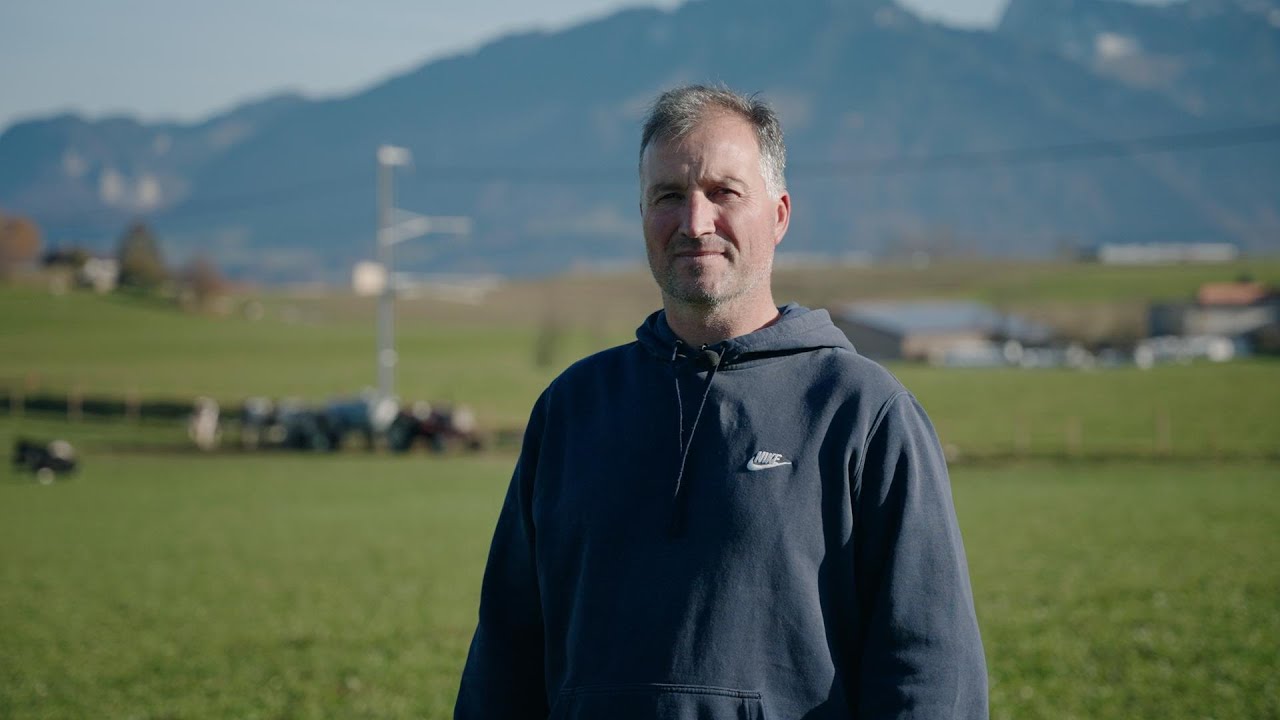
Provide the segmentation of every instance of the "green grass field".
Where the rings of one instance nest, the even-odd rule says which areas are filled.
[[[268,299],[269,314],[262,321],[194,316],[132,299],[78,294],[57,298],[30,289],[0,291],[0,383],[61,391],[77,388],[87,394],[190,398],[203,393],[233,404],[250,395],[300,396],[318,400],[338,394],[353,394],[373,381],[371,306],[353,298]],[[1078,455],[1089,457],[1272,457],[1279,451],[1275,420],[1280,401],[1280,361],[1263,359],[1221,365],[1161,366],[1147,372],[1131,368],[1089,372],[1062,370],[961,370],[902,365],[891,367],[921,399],[946,442],[956,448],[961,458]],[[534,361],[539,328],[498,314],[496,308],[453,308],[458,315],[449,316],[438,303],[406,303],[401,314],[399,387],[403,397],[471,404],[483,425],[493,429],[521,427],[536,396],[562,367],[582,355],[632,338],[630,324],[575,325],[566,320],[551,363],[540,367]],[[581,292],[568,277],[564,294]]]
[[[76,479],[44,487],[0,470],[0,718],[447,718],[472,629],[487,543],[514,457],[504,452],[468,457],[195,453],[179,425],[9,416],[0,407],[0,446],[7,450],[16,436],[67,437],[83,452],[84,470]],[[954,456],[953,480],[990,667],[993,718],[1280,718],[1280,361],[1256,361],[1087,372],[891,368],[922,400]],[[182,399],[205,393],[231,403],[256,394],[318,399],[356,391],[373,381],[372,303],[339,295],[275,294],[261,298],[263,319],[190,315],[152,301],[0,287],[0,382],[9,388]],[[658,298],[643,273],[511,284],[478,307],[418,299],[399,305],[402,396],[467,402],[489,428],[519,427],[536,395],[564,365],[592,350],[623,342]],[[1280,282],[1280,261],[1250,262],[1224,267],[1120,268],[1030,265],[780,271],[778,296],[815,305],[869,297],[974,297],[1009,307],[1121,304],[1187,297],[1200,282],[1244,274]],[[539,333],[558,328],[550,363],[534,363]]]
[[[163,456],[99,454],[76,480],[44,487],[24,482],[0,482],[0,716],[7,718],[447,718],[474,620],[480,573],[512,458],[505,456],[435,459],[371,456]],[[953,478],[991,673],[993,718],[1280,718],[1276,646],[1280,623],[1280,480],[1272,464],[1198,464],[1022,465],[958,470]],[[0,438],[12,434],[12,424],[0,424]]]
[[[1148,371],[1129,368],[1084,372],[1069,370],[944,369],[905,365],[892,367],[903,383],[919,397],[935,423],[943,442],[957,447],[961,458],[1005,457],[1023,452],[1043,456],[1077,453],[1085,457],[1145,457],[1165,454],[1184,458],[1236,456],[1277,458],[1280,454],[1280,361],[1264,359],[1220,365],[1204,364],[1161,366]],[[1163,417],[1168,435],[1162,439],[1159,427]]]

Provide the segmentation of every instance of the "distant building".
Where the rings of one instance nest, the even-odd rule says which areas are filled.
[[[1082,259],[1112,265],[1137,265],[1232,262],[1239,258],[1239,250],[1235,245],[1228,243],[1117,243],[1099,245],[1084,252]]]
[[[1280,322],[1280,293],[1262,283],[1252,282],[1207,283],[1199,289],[1193,302],[1152,304],[1148,316],[1148,334],[1153,337],[1162,336],[1197,336],[1208,335],[1235,338],[1246,336]]]
[[[120,273],[119,262],[113,258],[105,258],[91,257],[86,259],[77,274],[77,280],[81,286],[90,288],[101,294],[109,293],[115,290],[118,284]]]
[[[1244,306],[1261,304],[1277,294],[1264,283],[1253,281],[1228,282],[1206,283],[1197,290],[1196,299],[1201,306]]]
[[[1052,339],[1052,331],[1047,327],[1016,316],[1006,315],[980,303],[968,301],[862,302],[833,311],[835,324],[843,330],[860,354],[879,360],[937,360],[949,356],[970,358],[975,365],[1009,342],[1018,347],[1045,345]]]

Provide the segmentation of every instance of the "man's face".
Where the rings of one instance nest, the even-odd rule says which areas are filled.
[[[760,151],[753,129],[746,121],[730,113],[718,112],[706,116],[693,131],[677,141],[658,139],[647,148],[641,162],[641,207],[647,254],[651,270],[666,299],[690,305],[715,307],[760,292],[771,298],[769,281],[774,250],[787,230],[790,208],[789,195],[771,196],[762,173]]]

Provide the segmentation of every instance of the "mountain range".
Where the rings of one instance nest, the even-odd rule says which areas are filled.
[[[398,247],[397,268],[422,271],[554,272],[578,265],[642,261],[635,175],[639,127],[647,105],[660,90],[682,83],[707,82],[760,93],[777,107],[786,127],[794,216],[783,250],[811,256],[934,254],[1041,257],[1103,242],[1226,241],[1252,253],[1280,251],[1280,0],[1190,0],[1158,7],[1111,0],[1013,0],[993,30],[960,30],[924,21],[888,0],[693,0],[672,10],[632,9],[558,32],[531,32],[501,38],[472,52],[437,60],[346,97],[319,100],[283,95],[257,100],[198,124],[148,123],[125,117],[91,120],[68,114],[18,123],[0,133],[0,208],[35,218],[51,244],[82,244],[106,253],[129,221],[140,216],[153,225],[171,258],[205,254],[242,279],[343,281],[355,261],[373,255],[376,147],[389,143],[410,149],[414,164],[396,172],[396,204],[415,213],[472,216],[474,231],[467,237],[430,236]]]

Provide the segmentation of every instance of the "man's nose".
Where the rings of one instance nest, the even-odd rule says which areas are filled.
[[[694,238],[715,234],[715,206],[703,193],[691,193],[688,197],[682,214],[680,231],[685,237]]]

